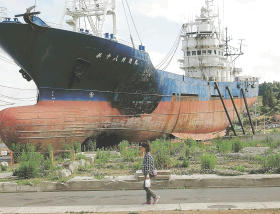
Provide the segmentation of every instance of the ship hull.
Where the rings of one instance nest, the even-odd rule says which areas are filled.
[[[31,143],[35,145],[39,148],[46,148],[50,143],[56,149],[61,149],[65,144],[82,143],[87,139],[92,137],[96,139],[105,133],[114,137],[117,141],[124,139],[134,142],[140,142],[154,139],[169,135],[173,135],[184,139],[191,138],[199,140],[210,139],[217,136],[229,126],[223,107],[220,100],[203,101],[180,99],[174,96],[171,102],[160,102],[154,113],[134,116],[121,115],[118,109],[114,108],[107,102],[67,101],[41,101],[33,106],[21,107],[17,107],[4,110],[1,114],[1,137],[9,147],[12,142],[23,143]],[[225,102],[232,120],[237,119],[230,100],[226,100]],[[243,100],[239,98],[234,100],[240,112],[244,110],[245,106]],[[257,98],[248,98],[249,105],[253,104]],[[108,143],[109,145],[114,142],[98,142],[102,145]]]

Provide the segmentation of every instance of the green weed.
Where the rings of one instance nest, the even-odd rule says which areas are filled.
[[[97,150],[96,158],[95,160],[95,164],[100,165],[105,165],[110,159],[110,153],[109,151],[99,150],[101,149]]]
[[[157,169],[165,169],[169,168],[171,164],[170,157],[170,146],[171,148],[170,142],[163,140],[156,140],[151,143],[152,151],[152,152],[154,156],[154,162]]]
[[[241,143],[240,139],[234,139],[232,143],[232,151],[236,153],[240,152],[242,149],[242,141]]]
[[[234,169],[237,171],[241,172],[245,172],[246,170],[244,166],[236,166]]]
[[[217,163],[215,156],[211,154],[205,154],[201,156],[201,170],[204,171],[213,170],[216,166],[216,161]]]

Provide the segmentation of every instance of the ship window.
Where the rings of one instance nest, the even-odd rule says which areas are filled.
[[[202,53],[204,55],[206,55],[206,50],[203,50]]]
[[[196,51],[192,51],[192,54],[193,56],[196,55]]]
[[[198,50],[197,53],[197,55],[201,55],[201,50]]]
[[[208,50],[208,55],[211,55],[212,54],[212,50]]]
[[[214,52],[215,56],[217,53],[215,49]]]
[[[187,51],[187,56],[190,56],[190,51]]]

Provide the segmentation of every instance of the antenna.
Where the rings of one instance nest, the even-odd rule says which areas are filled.
[[[92,33],[96,36],[102,36],[103,32],[103,26],[107,15],[111,15],[113,20],[113,30],[114,36],[116,33],[116,25],[115,4],[115,0],[66,0],[66,4],[64,16],[69,16],[73,18],[65,21],[68,25],[72,26],[74,31],[78,31],[79,23],[80,21],[84,21],[83,19],[87,20],[85,22],[89,23]]]
[[[37,0],[35,0],[34,5],[34,11],[36,11],[37,4]]]
[[[229,43],[232,39],[229,37],[228,36],[228,30],[229,29],[225,28],[226,34],[226,38],[225,45],[226,51],[225,56],[229,57],[230,56],[237,56],[231,61],[233,62],[242,55],[244,55],[243,51],[242,53],[242,48],[244,39],[240,39],[240,47],[238,53],[236,53],[237,51],[237,49],[234,50],[236,50],[235,53],[232,53],[232,51],[231,53],[232,47],[230,51],[230,48]]]
[[[4,20],[7,16],[7,8],[3,7],[0,7],[0,22]]]

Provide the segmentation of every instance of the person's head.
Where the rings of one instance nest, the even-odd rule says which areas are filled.
[[[142,143],[142,147],[146,148],[145,149],[146,154],[148,152],[150,152],[150,144],[146,142],[144,143]]]

